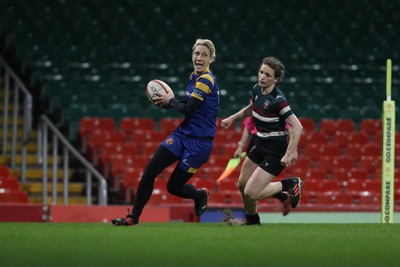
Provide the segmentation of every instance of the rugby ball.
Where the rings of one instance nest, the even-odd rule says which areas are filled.
[[[169,85],[164,82],[160,80],[154,79],[156,80],[152,80],[147,84],[146,89],[146,93],[149,100],[154,104],[154,103],[153,99],[158,97],[162,95],[168,95],[168,94],[172,95],[173,98],[174,96],[174,94],[172,90],[169,86]]]

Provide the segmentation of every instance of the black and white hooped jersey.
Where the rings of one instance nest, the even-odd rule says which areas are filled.
[[[288,133],[286,128],[286,124],[285,120],[293,113],[287,101],[285,96],[278,86],[275,86],[271,93],[264,95],[262,93],[262,88],[257,84],[253,87],[252,92],[253,109],[252,113],[257,131],[257,136],[262,139],[287,140]]]

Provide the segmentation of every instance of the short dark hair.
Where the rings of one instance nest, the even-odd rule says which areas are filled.
[[[267,65],[275,71],[275,77],[279,77],[278,82],[281,82],[283,79],[285,75],[285,68],[281,61],[275,57],[265,57],[264,59],[263,57],[262,64],[263,64]]]

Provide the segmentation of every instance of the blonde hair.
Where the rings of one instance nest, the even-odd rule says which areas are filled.
[[[211,40],[207,39],[197,39],[195,43],[192,48],[192,52],[198,45],[203,45],[207,47],[210,51],[211,57],[214,61],[216,57],[216,50],[215,46]]]

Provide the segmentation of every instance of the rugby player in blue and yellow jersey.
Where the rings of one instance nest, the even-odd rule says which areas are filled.
[[[257,132],[257,138],[255,143],[249,152],[242,166],[239,178],[239,189],[242,195],[243,204],[246,212],[246,219],[245,223],[248,225],[254,224],[256,225],[260,224],[260,220],[257,209],[257,201],[265,198],[270,197],[282,192],[288,192],[290,199],[292,208],[296,207],[300,201],[301,195],[302,183],[301,179],[297,177],[288,179],[284,179],[278,182],[272,182],[282,171],[286,167],[290,166],[298,159],[297,147],[303,128],[297,117],[292,111],[283,93],[277,85],[284,78],[284,66],[276,57],[267,57],[262,60],[258,75],[258,83],[252,88],[252,103],[236,113],[221,121],[222,128],[226,129],[232,124],[234,120],[244,118],[250,115],[253,116]],[[289,133],[286,128],[286,124],[291,125],[290,134],[290,138],[288,138]]]
[[[170,95],[164,95],[154,100],[155,105],[163,108],[167,107],[172,108],[185,115],[185,119],[179,127],[162,142],[145,168],[136,193],[132,213],[123,218],[112,219],[112,223],[117,226],[134,226],[139,224],[139,219],[143,209],[150,198],[152,193],[156,177],[166,168],[177,161],[178,163],[167,183],[168,192],[179,197],[193,199],[195,206],[195,213],[198,217],[206,211],[209,192],[208,188],[197,189],[187,182],[202,165],[207,162],[214,145],[213,139],[216,131],[216,121],[219,104],[219,89],[215,77],[209,69],[211,63],[215,61],[216,51],[214,44],[209,39],[198,39],[192,49],[192,59],[194,70],[190,77],[190,81],[186,91],[185,101],[178,101]]]

